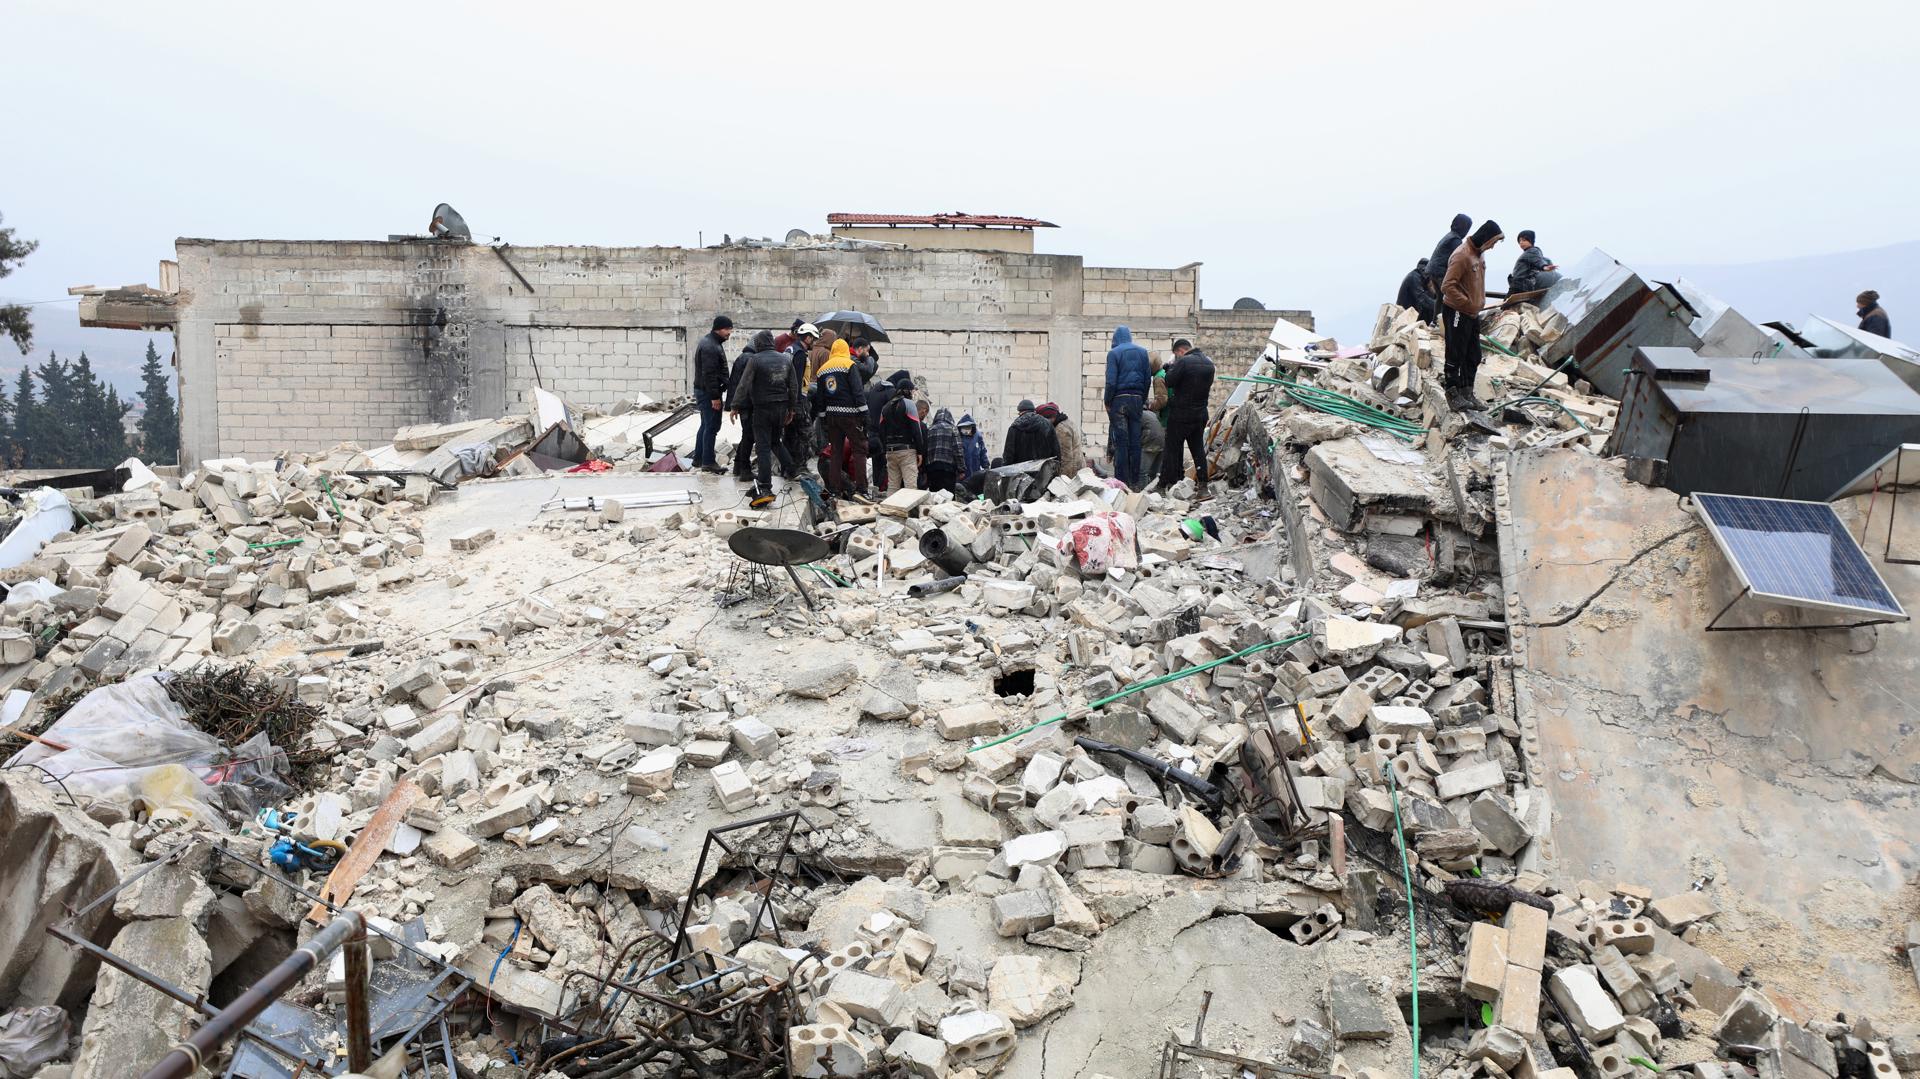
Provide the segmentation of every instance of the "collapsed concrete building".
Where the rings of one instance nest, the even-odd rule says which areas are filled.
[[[1242,370],[1259,353],[1276,313],[1311,327],[1310,313],[1202,307],[1197,263],[1168,269],[1087,266],[1080,256],[1011,251],[867,243],[743,244],[707,248],[515,246],[418,237],[385,241],[181,240],[157,287],[83,291],[81,324],[172,331],[182,417],[181,461],[191,464],[230,455],[319,450],[345,440],[376,445],[404,425],[491,417],[526,408],[537,385],[579,406],[606,408],[637,395],[664,400],[687,393],[693,345],[720,312],[746,327],[785,330],[793,320],[844,308],[866,311],[886,325],[892,343],[882,349],[886,369],[907,368],[936,396],[1001,431],[1022,397],[1097,416],[1106,355],[1115,325],[1129,324],[1144,344],[1164,352],[1178,336],[1208,341],[1222,365]]]
[[[1488,319],[1480,395],[1503,406],[1471,418],[1441,402],[1433,328],[1388,307],[1367,342],[1345,350],[1282,318],[1225,401],[1208,440],[1215,481],[1146,494],[1043,464],[996,471],[983,499],[906,489],[875,505],[819,502],[797,485],[759,512],[722,480],[649,470],[692,437],[667,400],[561,418],[607,472],[529,463],[547,417],[541,402],[473,423],[400,423],[379,442],[207,460],[177,476],[128,474],[69,492],[74,513],[39,528],[0,618],[9,722],[34,738],[0,778],[15,915],[0,926],[1,1005],[37,1028],[47,1077],[132,1074],[240,1006],[248,986],[285,985],[268,1009],[204,1049],[233,1075],[341,1074],[362,1055],[411,1075],[1072,1076],[1613,1079],[1659,1070],[1706,1079],[1885,1079],[1920,1073],[1920,988],[1911,962],[1920,740],[1903,704],[1920,688],[1905,610],[1920,598],[1907,517],[1883,484],[1812,504],[1846,532],[1793,540],[1831,591],[1858,557],[1887,594],[1878,618],[1779,600],[1699,504],[1658,485],[1660,457],[1617,453],[1628,411],[1583,374],[1646,358],[1609,304],[1563,302],[1623,277],[1612,270]],[[443,483],[433,461],[479,437],[492,475]],[[162,762],[128,733],[164,723],[190,746]],[[365,922],[371,971],[363,983],[336,936]],[[271,981],[298,942],[329,956],[322,968]],[[61,505],[42,494],[14,532]]]

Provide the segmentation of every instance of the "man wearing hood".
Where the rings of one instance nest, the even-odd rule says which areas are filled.
[[[879,436],[886,455],[887,485],[890,490],[902,490],[916,487],[920,468],[926,453],[925,430],[913,399],[914,385],[907,372],[899,372],[892,381],[894,396],[881,407]]]
[[[1115,463],[1115,474],[1123,483],[1136,488],[1141,485],[1141,431],[1142,413],[1151,378],[1150,356],[1145,348],[1135,343],[1129,327],[1121,324],[1114,332],[1112,347],[1107,355],[1104,400],[1110,419],[1110,440]]]
[[[1008,428],[1002,464],[1009,465],[1060,457],[1060,449],[1057,436],[1052,424],[1038,413],[1032,400],[1022,400],[1018,405],[1018,416]]]
[[[1883,337],[1891,338],[1890,318],[1887,313],[1879,304],[1880,294],[1874,290],[1865,290],[1856,297],[1857,312],[1860,318],[1858,329]]]
[[[872,469],[872,481],[876,492],[887,490],[888,482],[885,447],[880,436],[881,413],[887,403],[893,400],[896,382],[910,377],[906,370],[898,370],[881,381],[867,381],[866,387],[868,454]],[[871,379],[870,373],[862,369],[858,353],[863,347],[859,342],[851,346],[855,354],[852,358],[855,370],[860,371],[863,379]]]
[[[1485,305],[1485,254],[1503,238],[1500,228],[1493,220],[1484,221],[1455,251],[1446,272],[1441,290],[1445,339],[1445,384],[1449,406],[1457,410],[1477,409],[1481,406],[1475,397],[1475,382],[1482,355],[1480,313]]]
[[[1448,232],[1436,244],[1427,262],[1426,271],[1432,291],[1437,298],[1441,294],[1443,282],[1452,255],[1457,250],[1472,227],[1472,219],[1467,214],[1455,214]]]
[[[723,344],[730,336],[733,324],[728,315],[720,314],[713,319],[710,332],[702,337],[696,346],[691,383],[692,393],[700,420],[691,462],[694,468],[717,473],[721,471],[717,463],[716,442],[721,422],[728,370]]]
[[[978,473],[983,472],[990,467],[989,452],[984,438],[970,413],[965,413],[958,423],[958,431],[962,444],[963,452],[962,467],[958,478],[963,481]]]
[[[1037,407],[1035,411],[1052,424],[1059,449],[1060,473],[1064,475],[1075,475],[1086,465],[1081,436],[1068,415],[1051,401]]]
[[[868,490],[866,458],[868,439],[866,428],[866,390],[859,372],[853,367],[847,343],[836,338],[830,345],[828,358],[821,364],[810,392],[814,410],[824,416],[825,447],[823,473],[830,489],[839,495],[854,494],[864,496]]]
[[[928,489],[933,491],[952,490],[961,477],[965,454],[959,430],[947,408],[939,408],[927,430],[925,464]]]
[[[1414,308],[1419,314],[1422,322],[1432,322],[1436,313],[1436,299],[1427,272],[1431,259],[1423,257],[1419,259],[1415,267],[1403,278],[1395,301],[1397,306],[1404,308]]]
[[[1204,494],[1208,479],[1205,440],[1209,399],[1215,373],[1214,365],[1207,355],[1184,339],[1175,342],[1172,350],[1176,359],[1165,375],[1170,397],[1164,449],[1158,482],[1163,490],[1179,482],[1185,475],[1184,455],[1189,450],[1194,458],[1195,492]]]
[[[740,436],[732,457],[730,470],[734,479],[747,483],[752,483],[753,421],[753,408],[746,377],[753,352],[750,341],[749,347],[741,351],[732,362],[727,378],[723,400],[725,410],[740,424]]]
[[[791,356],[773,347],[772,331],[757,331],[751,342],[742,389],[752,409],[751,421],[757,466],[757,486],[750,504],[757,509],[772,502],[771,468],[773,457],[778,456],[782,477],[790,480],[795,477],[795,468],[783,440],[783,432],[799,406],[799,385],[793,374]]]

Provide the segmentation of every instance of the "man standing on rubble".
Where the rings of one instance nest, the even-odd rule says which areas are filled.
[[[794,464],[787,451],[783,438],[786,425],[792,421],[799,405],[799,385],[793,374],[791,356],[773,348],[773,333],[763,329],[755,333],[748,352],[742,390],[751,410],[751,429],[756,458],[757,484],[750,505],[757,509],[774,501],[771,482],[772,458],[778,456],[782,478],[792,480],[796,476]]]
[[[1052,424],[1039,415],[1032,400],[1021,400],[1018,405],[1018,416],[1008,428],[1002,465],[1014,465],[1060,456],[1057,435]]]
[[[786,446],[789,456],[803,469],[806,462],[813,459],[816,442],[814,437],[815,423],[808,390],[811,384],[806,375],[811,346],[818,336],[818,330],[810,323],[796,320],[786,352],[794,369],[793,373],[796,385],[801,388],[800,403],[795,416],[785,429]]]
[[[716,443],[721,421],[728,370],[723,343],[730,337],[733,324],[728,315],[720,314],[713,319],[710,332],[702,337],[696,347],[691,386],[700,421],[691,463],[694,468],[716,473],[724,471],[717,465]]]
[[[1433,293],[1437,297],[1442,294],[1443,281],[1449,267],[1451,256],[1457,250],[1472,227],[1472,218],[1465,214],[1456,214],[1448,231],[1435,246],[1426,264],[1427,276]]]
[[[1427,271],[1431,259],[1422,256],[1411,271],[1403,278],[1395,302],[1398,307],[1416,309],[1422,322],[1430,322],[1435,318],[1437,301]]]
[[[1190,451],[1194,460],[1196,495],[1204,495],[1208,480],[1208,470],[1205,452],[1205,431],[1208,419],[1208,403],[1216,370],[1210,358],[1184,338],[1175,342],[1172,350],[1176,359],[1165,375],[1169,396],[1168,423],[1158,483],[1162,491],[1178,483],[1185,475],[1184,456]]]
[[[1148,350],[1134,342],[1129,326],[1121,325],[1114,331],[1112,347],[1107,355],[1104,400],[1110,419],[1110,442],[1115,464],[1115,476],[1130,487],[1137,488],[1142,485],[1141,464],[1141,429],[1143,409],[1151,378],[1151,361]],[[1009,429],[1009,447],[1013,443]]]
[[[914,386],[910,375],[903,371],[896,373],[892,380],[893,395],[880,409],[879,437],[886,456],[887,489],[897,491],[916,487],[920,467],[926,452],[925,432],[913,398]]]
[[[1486,302],[1485,281],[1485,254],[1503,238],[1500,228],[1495,221],[1487,220],[1452,254],[1440,292],[1444,303],[1445,383],[1448,405],[1458,411],[1477,409],[1482,406],[1475,397],[1475,382],[1482,355],[1480,313]]]

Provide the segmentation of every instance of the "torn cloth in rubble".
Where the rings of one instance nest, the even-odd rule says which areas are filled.
[[[1083,573],[1103,574],[1110,568],[1130,568],[1138,564],[1135,548],[1135,523],[1131,515],[1116,511],[1106,511],[1089,517],[1074,524],[1069,534],[1061,543],[1061,550],[1072,555]]]
[[[484,475],[493,465],[496,451],[496,447],[488,441],[455,447],[443,447],[442,451],[452,457],[434,478],[445,483],[454,483],[463,478]]]
[[[217,738],[193,727],[184,709],[168,695],[160,676],[149,674],[91,691],[39,736],[39,740],[13,756],[7,766],[35,764],[78,800],[114,804],[129,813],[185,819],[224,829],[223,808],[245,815],[284,796],[288,788],[273,777],[274,748],[264,733],[231,750]]]

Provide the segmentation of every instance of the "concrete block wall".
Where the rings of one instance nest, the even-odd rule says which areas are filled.
[[[181,284],[176,320],[186,463],[228,454],[323,449],[341,441],[380,442],[402,425],[520,412],[529,405],[535,378],[579,406],[606,408],[639,392],[664,402],[687,392],[692,346],[718,311],[737,323],[730,358],[759,327],[781,332],[795,319],[837,309],[867,310],[887,326],[895,342],[882,346],[882,373],[905,367],[925,383],[937,406],[975,413],[996,446],[1019,398],[1079,403],[1081,424],[1105,441],[1099,397],[1111,327],[1128,323],[1149,347],[1164,350],[1175,336],[1194,336],[1200,324],[1196,270],[1085,267],[1077,256],[984,251],[873,251],[719,248],[488,247],[427,241],[182,241],[178,242]]]
[[[219,324],[215,327],[216,384],[221,404],[217,419],[221,454],[270,454],[289,446],[321,446],[348,440],[374,446],[389,441],[394,430],[430,409],[433,388],[414,361],[421,355],[424,332],[416,327]]]
[[[605,411],[622,400],[634,400],[641,394],[660,403],[688,393],[689,378],[685,332],[680,327],[654,328],[532,327],[507,333],[506,367],[507,407],[511,412],[531,409],[534,386],[540,385],[578,407],[595,407]],[[521,339],[519,348],[512,347],[516,336]]]

